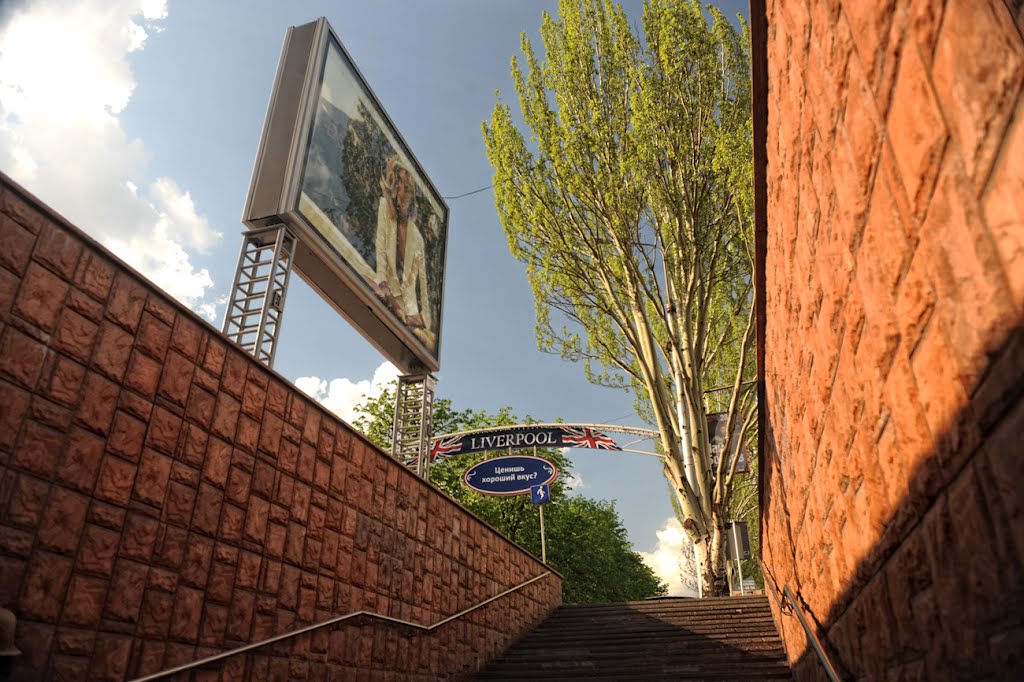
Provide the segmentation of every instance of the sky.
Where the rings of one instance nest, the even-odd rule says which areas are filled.
[[[286,28],[325,16],[441,195],[455,196],[488,186],[493,178],[481,138],[481,122],[488,119],[498,98],[517,107],[508,64],[524,31],[538,47],[541,11],[557,14],[557,3],[548,1],[406,0],[324,0],[283,3],[269,0],[0,0],[0,169],[219,329],[241,244],[241,214]],[[534,303],[523,265],[512,259],[489,190],[451,201],[438,397],[451,399],[455,407],[494,411],[508,404],[516,414],[541,420],[646,426],[634,415],[632,394],[587,384],[582,367],[538,351],[534,335]],[[395,378],[398,371],[299,278],[291,278],[274,369],[348,420],[361,396]],[[678,570],[673,566],[683,541],[656,458],[574,449],[575,491],[598,499],[615,500],[632,544],[679,593]],[[746,2],[720,2],[728,17],[747,10]],[[622,4],[638,26],[641,2],[632,0]]]

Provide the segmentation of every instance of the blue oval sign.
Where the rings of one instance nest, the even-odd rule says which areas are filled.
[[[557,469],[554,464],[542,458],[529,456],[505,456],[482,461],[465,471],[463,478],[465,485],[485,495],[509,496],[528,494],[533,486],[551,483],[557,478]]]

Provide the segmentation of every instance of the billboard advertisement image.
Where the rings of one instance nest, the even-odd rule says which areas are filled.
[[[711,468],[717,469],[719,459],[728,439],[727,433],[728,413],[713,413],[707,415],[708,432],[711,449]],[[750,468],[746,446],[740,443],[740,452],[736,467],[736,473],[750,473]],[[737,418],[734,428],[734,439],[739,440],[742,436],[742,420]]]
[[[277,219],[294,229],[302,245],[296,257],[296,269],[394,363],[407,372],[422,367],[437,371],[439,363],[448,209],[325,20],[289,29],[244,217],[251,227],[262,227]]]

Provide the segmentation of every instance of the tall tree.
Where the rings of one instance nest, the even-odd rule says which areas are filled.
[[[556,449],[542,449],[537,453],[558,466],[560,478],[551,484],[551,501],[544,510],[549,565],[563,576],[563,601],[567,603],[588,603],[637,600],[665,594],[666,589],[631,546],[613,503],[597,501],[579,496],[568,496],[564,481],[571,473],[571,462]],[[430,482],[535,556],[541,555],[539,515],[527,496],[501,497],[482,495],[463,485],[462,474],[466,469],[487,457],[487,453],[475,453],[439,460],[430,469]],[[447,398],[434,401],[433,435],[520,423],[508,406],[493,414],[485,411],[455,410]],[[374,397],[369,397],[359,407],[355,426],[381,447],[389,448],[394,405],[393,387]]]
[[[746,25],[739,31],[714,7],[702,8],[697,0],[648,0],[643,8],[643,38],[634,35],[622,7],[603,0],[561,0],[558,20],[544,13],[541,28],[545,59],[540,61],[525,34],[520,42],[525,66],[513,56],[512,70],[527,141],[507,105],[499,101],[483,132],[487,153],[494,168],[496,207],[513,254],[524,262],[536,299],[538,343],[542,349],[582,363],[594,383],[633,389],[639,413],[659,430],[666,475],[683,512],[685,530],[697,546],[705,595],[726,593],[724,526],[735,480],[739,446],[754,422],[755,396],[749,383],[754,369],[751,101]],[[706,418],[706,392],[722,379],[727,386],[728,441],[718,462],[712,461]],[[733,426],[741,419],[744,432],[737,438]]]

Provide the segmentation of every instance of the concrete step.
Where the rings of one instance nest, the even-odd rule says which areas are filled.
[[[791,679],[785,653],[775,628],[766,598],[761,596],[701,600],[675,599],[609,604],[564,606],[473,679],[485,680],[604,679],[635,680],[708,680]]]

